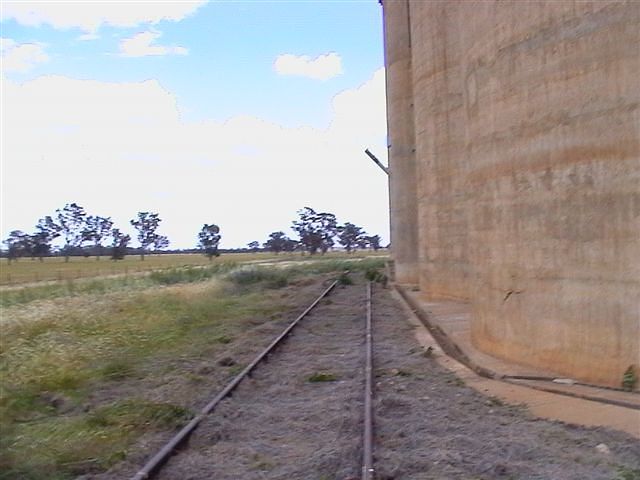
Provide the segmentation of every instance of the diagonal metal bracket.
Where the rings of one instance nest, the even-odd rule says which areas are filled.
[[[380,160],[373,154],[367,149],[365,149],[365,154],[366,154],[388,175],[390,174],[388,168],[384,166]]]

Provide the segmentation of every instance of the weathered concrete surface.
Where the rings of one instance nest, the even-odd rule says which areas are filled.
[[[416,195],[417,181],[415,150],[415,138],[413,124],[413,105],[410,38],[408,6],[406,2],[393,2],[384,14],[384,30],[393,32],[385,43],[385,53],[387,92],[388,137],[389,159],[390,209],[391,215],[405,220],[401,222],[392,222],[390,230],[396,280],[402,283],[418,284],[418,232],[417,199]]]
[[[405,120],[415,131],[418,206],[408,214],[392,208],[392,229],[396,234],[418,213],[420,287],[427,299],[451,298],[469,301],[473,308],[472,339],[478,348],[507,359],[552,370],[586,381],[619,386],[624,369],[640,360],[640,2],[490,2],[385,1],[385,16],[407,7],[410,26],[412,93],[415,117],[389,116],[390,131]],[[409,91],[396,73],[388,75],[389,99]],[[387,45],[404,36],[400,25],[385,19]],[[392,198],[405,188],[400,178],[390,182]],[[391,165],[395,161],[393,147],[390,152]],[[392,248],[400,247],[396,236]]]
[[[606,427],[626,432],[640,439],[640,411],[616,405],[601,403],[579,398],[533,389],[527,386],[504,382],[479,376],[472,370],[445,354],[412,309],[397,292],[393,291],[394,298],[404,309],[407,321],[414,327],[414,335],[419,344],[426,349],[430,347],[437,362],[457,375],[470,387],[486,395],[494,396],[513,404],[526,405],[533,414],[540,417],[581,425]],[[611,399],[620,399],[621,392],[602,389],[601,396]],[[623,399],[628,402],[630,396],[638,396],[628,392]],[[442,323],[432,317],[436,324],[442,328]],[[513,364],[503,365],[503,368],[512,368]],[[468,354],[470,350],[463,350]]]

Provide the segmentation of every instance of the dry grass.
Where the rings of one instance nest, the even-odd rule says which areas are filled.
[[[358,257],[360,253],[348,254],[341,252],[331,252],[324,256],[303,257],[299,254],[283,254],[277,255],[267,252],[245,253],[224,254],[210,262],[203,254],[184,254],[146,255],[144,262],[136,255],[131,255],[122,260],[115,262],[103,256],[100,261],[96,261],[95,257],[71,257],[68,263],[61,257],[45,258],[43,262],[26,258],[9,264],[5,258],[0,259],[0,285],[17,285],[28,283],[51,281],[72,280],[100,277],[111,275],[132,275],[145,272],[191,266],[204,266],[232,262],[237,263],[298,261],[302,259],[342,259]],[[379,256],[388,254],[384,249],[377,252],[362,252],[368,256],[374,255]]]
[[[126,456],[130,447],[140,435],[167,427],[173,417],[180,420],[191,414],[177,405],[164,403],[163,397],[139,398],[125,387],[122,393],[117,385],[149,383],[154,385],[166,383],[164,368],[175,362],[199,362],[203,354],[209,359],[228,348],[228,344],[245,335],[258,318],[267,318],[288,308],[285,297],[275,290],[286,286],[292,279],[349,268],[353,270],[382,265],[383,258],[348,261],[328,257],[322,261],[302,262],[290,267],[244,266],[234,272],[225,267],[174,269],[134,278],[105,278],[10,289],[3,292],[0,354],[0,479],[68,479],[83,473],[102,470]],[[106,389],[117,390],[119,395],[102,400],[93,395]]]
[[[259,260],[264,260],[274,257],[270,254],[256,253],[258,254],[233,254],[223,255],[210,262],[204,255],[196,254],[185,254],[147,255],[143,262],[138,255],[131,255],[120,261],[112,261],[105,257],[98,261],[93,257],[71,257],[68,263],[61,257],[45,258],[43,262],[26,258],[8,264],[6,259],[0,259],[0,285],[15,285],[27,283],[46,281],[72,280],[112,275],[134,274],[145,272],[189,266],[203,266],[231,261],[240,262]]]
[[[167,427],[165,423],[146,418],[158,409],[179,409],[176,405],[150,404],[141,414],[131,407],[141,400],[127,397],[86,412],[84,407],[92,392],[110,382],[118,382],[133,376],[137,382],[150,375],[162,375],[152,367],[157,358],[196,358],[213,344],[222,349],[226,346],[216,339],[240,336],[245,320],[264,312],[271,312],[279,307],[258,289],[234,294],[217,278],[202,283],[150,288],[142,291],[118,292],[105,296],[91,294],[42,302],[38,308],[11,307],[3,313],[9,318],[3,325],[3,334],[0,340],[0,429],[2,433],[0,460],[0,478],[70,478],[79,473],[104,468],[123,457],[132,441],[146,431]],[[124,415],[122,403],[130,407]],[[107,415],[104,421],[95,418]]]

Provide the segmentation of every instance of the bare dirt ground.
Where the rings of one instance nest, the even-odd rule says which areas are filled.
[[[500,400],[479,394],[438,364],[420,348],[401,308],[386,290],[376,286],[374,297],[374,365],[376,390],[375,409],[375,462],[377,480],[470,479],[571,480],[628,480],[640,478],[640,442],[626,434],[600,428],[587,428],[538,419],[521,407],[504,405]],[[228,399],[198,429],[187,444],[163,469],[158,479],[198,480],[202,479],[351,480],[360,477],[363,396],[364,326],[364,281],[358,280],[355,285],[338,288],[297,327],[293,336]],[[155,435],[138,444],[139,452],[106,474],[84,477],[104,480],[130,477],[168,437]],[[167,383],[149,390],[149,395],[169,396],[171,402],[203,406],[203,389],[184,388],[186,380],[171,377]],[[259,339],[237,345],[231,356],[243,363],[286,322],[277,320],[250,333]],[[220,359],[210,359],[212,370],[210,392],[223,382],[218,368],[213,368]],[[305,291],[291,300],[311,302],[311,291],[320,293],[317,285],[306,285]],[[309,381],[313,375],[321,373],[326,381]],[[208,363],[188,366],[206,371]]]

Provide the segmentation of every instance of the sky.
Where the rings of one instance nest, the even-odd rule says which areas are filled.
[[[140,211],[158,212],[163,221],[157,233],[169,236],[172,248],[193,248],[203,223],[220,225],[223,248],[241,247],[254,240],[264,242],[270,232],[282,230],[288,233],[297,211],[307,206],[336,214],[339,222],[352,222],[389,241],[387,177],[362,153],[367,147],[386,163],[386,122],[381,8],[376,0],[238,1],[37,1],[2,1],[1,6],[1,208],[0,231],[3,240],[14,229],[32,232],[38,219],[73,201],[93,215],[110,216],[121,230],[134,234],[129,222]]]

